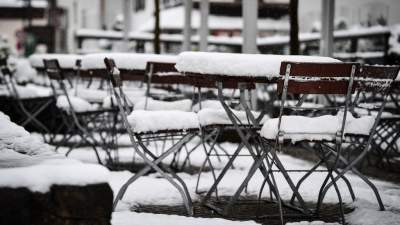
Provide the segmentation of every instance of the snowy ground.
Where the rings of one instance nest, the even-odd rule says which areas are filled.
[[[156,173],[138,179],[133,185],[129,187],[123,199],[118,205],[117,210],[113,215],[112,225],[139,224],[133,221],[138,221],[142,224],[158,224],[160,220],[165,224],[235,224],[241,222],[216,219],[198,219],[175,216],[140,214],[129,211],[137,205],[179,205],[183,203],[177,190],[164,180],[159,178]],[[347,221],[352,225],[393,225],[400,224],[400,186],[389,182],[373,179],[373,183],[378,187],[387,211],[379,211],[375,198],[372,192],[363,181],[350,173],[348,177],[353,185],[357,199],[353,204],[344,183],[340,182],[339,186],[345,202],[355,207],[354,211],[346,216]],[[225,177],[219,186],[219,195],[231,195],[236,189],[246,175],[252,161],[249,157],[239,157],[235,163],[235,167]],[[302,186],[301,192],[306,201],[311,201],[315,202],[319,187],[325,177],[324,173],[315,173]],[[110,185],[116,194],[125,181],[133,175],[130,171],[111,172]],[[303,169],[312,167],[312,163],[281,154],[280,158],[288,169]],[[97,163],[92,150],[85,148],[80,148],[71,152],[70,157],[89,163]],[[184,173],[179,173],[187,185],[194,201],[200,197],[195,194],[197,176]],[[248,187],[248,194],[253,195],[258,193],[263,180],[261,173],[256,173]],[[290,199],[291,191],[280,174],[275,174],[281,196],[285,199]],[[200,182],[200,189],[207,190],[213,182],[211,171],[202,174]],[[128,162],[134,158],[139,161],[130,148],[121,148],[119,154],[121,161]],[[200,147],[191,156],[191,165],[200,166],[204,159],[204,152]],[[325,198],[325,202],[337,203],[337,198],[334,192],[330,191]],[[218,168],[222,168],[226,161],[224,157],[220,163],[215,156],[212,163]],[[228,152],[235,151],[236,145],[229,143],[221,144]],[[301,177],[302,173],[292,173],[291,177],[295,182]],[[195,145],[197,140],[193,140],[188,147]],[[66,152],[67,148],[60,148],[60,153]],[[295,225],[307,225],[310,223],[302,222]],[[268,196],[269,191],[265,189],[263,195]],[[310,225],[317,225],[322,223],[315,221]],[[123,137],[121,143],[128,140]],[[249,222],[241,224],[254,224],[254,222]],[[186,158],[182,154],[181,159]],[[167,158],[165,162],[172,160]]]

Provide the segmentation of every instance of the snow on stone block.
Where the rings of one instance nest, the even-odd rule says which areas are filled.
[[[327,63],[336,63],[341,61],[330,57],[308,56],[286,55],[243,54],[233,53],[217,53],[195,52],[183,52],[178,55],[178,59],[176,65],[176,67],[179,72],[185,72],[203,74],[248,77],[265,77],[270,78],[279,76],[281,61],[304,62]]]
[[[82,58],[82,56],[73,54],[34,54],[29,57],[29,60],[32,67],[37,68],[44,68],[44,65],[43,60],[46,59],[46,60],[53,59],[57,59],[59,63],[61,68],[66,69],[72,69],[76,68],[76,62],[77,60]]]
[[[162,131],[169,130],[182,130],[197,129],[199,128],[199,124],[196,113],[191,112],[175,111],[154,111],[134,110],[128,117],[128,121],[132,127],[133,131],[137,133],[146,133]]]
[[[202,109],[197,113],[200,125],[202,126],[215,125],[231,125],[232,123],[224,109],[218,109],[204,108],[206,109]],[[252,124],[245,111],[240,111],[232,110],[236,117],[240,120],[243,125],[247,125]],[[253,112],[254,117],[257,118],[260,114],[259,112]],[[268,118],[265,115],[261,122],[261,124]]]
[[[234,221],[217,218],[198,218],[181,216],[173,215],[153,214],[149,213],[140,213],[125,211],[121,212],[114,212],[112,218],[112,222],[111,220],[112,225],[144,225],[142,224],[151,225],[157,225],[161,224],[166,225],[205,225],[203,224],[212,225],[256,225],[255,221]]]
[[[92,104],[85,100],[81,98],[69,95],[69,98],[71,102],[73,108],[75,112],[82,112],[93,111],[98,109],[98,106],[94,104]],[[70,105],[66,96],[64,95],[57,97],[57,101],[56,105],[57,107],[66,111],[70,110]]]
[[[294,142],[305,140],[315,141],[318,140],[326,140],[330,141],[335,139],[336,132],[340,131],[343,113],[339,113],[338,115],[327,115],[316,117],[294,116],[282,116],[281,130],[284,134],[284,138],[292,140]],[[355,118],[348,112],[345,127],[345,134],[369,135],[375,120],[375,116],[364,116],[359,118]],[[275,139],[278,133],[278,118],[274,118],[266,121],[261,130],[261,136],[268,139]]]
[[[148,61],[159,62],[176,63],[176,57],[169,55],[146,54],[134,53],[97,53],[95,54],[91,54],[85,55],[82,59],[82,69],[86,70],[95,69],[106,69],[104,62],[104,58],[111,58],[115,60],[116,65],[119,69],[132,70],[145,70]]]
[[[192,103],[192,101],[188,99],[173,101],[169,102],[165,101],[154,100],[150,98],[148,98],[141,101],[134,105],[134,110],[147,110],[151,111],[166,110],[166,111],[175,110],[189,112],[191,111]]]
[[[33,192],[47,193],[52,185],[68,185],[83,186],[91,184],[108,183],[109,172],[105,167],[93,164],[85,164],[75,161],[73,163],[69,160],[52,160],[36,165],[27,167],[9,168],[0,170],[0,187],[19,188],[23,187],[27,188]]]

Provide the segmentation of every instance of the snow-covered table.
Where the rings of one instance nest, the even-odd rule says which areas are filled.
[[[82,75],[91,76],[101,77],[105,77],[107,74],[106,68],[104,62],[104,58],[110,58],[114,60],[118,69],[120,70],[122,80],[144,81],[147,62],[152,61],[158,62],[175,63],[177,57],[168,55],[147,54],[133,53],[97,53],[95,54],[91,54],[85,55],[82,59]]]
[[[197,77],[210,79],[227,82],[236,82],[267,83],[273,81],[280,76],[280,69],[282,61],[299,62],[332,63],[337,63],[342,61],[333,58],[327,57],[312,56],[276,55],[248,54],[226,53],[187,52],[184,52],[178,55],[176,66],[178,71],[195,79]]]
[[[29,60],[32,67],[38,70],[45,70],[43,60],[56,59],[57,59],[59,63],[61,68],[64,70],[76,70],[77,68],[76,64],[78,60],[79,60],[83,57],[81,55],[71,54],[34,54],[29,57]]]

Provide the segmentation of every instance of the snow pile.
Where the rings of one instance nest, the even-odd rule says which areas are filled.
[[[398,209],[386,208],[386,211],[378,211],[375,205],[368,202],[364,200],[358,200],[352,204],[357,208],[353,212],[346,216],[347,221],[352,225],[377,225],[375,224],[384,225],[392,225],[399,224],[400,219],[400,215],[398,213]]]
[[[73,96],[70,95],[69,98],[71,102],[73,108],[75,112],[82,112],[93,111],[98,109],[98,106],[94,104],[92,104],[85,100],[81,98]],[[70,105],[66,96],[64,95],[62,95],[57,98],[57,104],[56,102],[57,107],[66,111],[69,111],[70,109]]]
[[[27,188],[33,192],[38,192],[47,193],[52,185],[68,185],[83,186],[91,184],[105,183],[108,182],[109,171],[103,166],[91,164],[84,164],[77,161],[67,160],[57,160],[53,160],[45,161],[40,164],[27,167],[0,169],[0,187],[20,188],[23,187]]]
[[[54,153],[50,146],[46,144],[40,139],[34,136],[33,136],[22,127],[10,121],[10,118],[6,115],[0,111],[0,168],[13,167],[32,165],[41,161],[49,159],[57,159],[64,158],[64,156]]]
[[[199,129],[199,123],[196,114],[192,112],[174,111],[154,111],[134,110],[128,117],[128,121],[131,125],[134,132],[139,133],[144,133],[161,131],[170,130],[178,130]]]
[[[333,140],[337,132],[340,130],[343,116],[341,112],[337,115],[327,115],[316,117],[294,116],[282,116],[281,129],[285,139],[290,139],[294,142],[305,140]],[[345,127],[345,134],[369,135],[375,120],[375,116],[364,116],[359,118],[355,118],[348,112]],[[270,119],[265,122],[261,130],[261,136],[268,139],[275,139],[278,133],[278,124],[279,118],[273,118],[275,119]]]
[[[206,108],[202,109],[197,113],[200,125],[202,126],[215,125],[231,125],[232,123],[224,109],[217,109]],[[237,118],[241,121],[241,124],[246,125],[252,124],[245,111],[240,111],[232,110],[236,117]],[[252,112],[252,113],[256,119],[260,114],[259,112]],[[265,115],[261,122],[261,125],[267,118]]]
[[[91,54],[85,55],[82,59],[82,69],[86,70],[93,69],[105,69],[104,58],[109,58],[114,59],[116,65],[119,69],[134,70],[145,70],[148,61],[163,62],[176,63],[176,57],[167,55],[148,54],[132,53],[97,53],[95,54]]]
[[[217,218],[198,218],[182,216],[172,215],[155,214],[145,213],[140,213],[125,211],[123,212],[114,212],[112,218],[112,222],[111,220],[112,225],[144,225],[142,224],[151,225],[161,225],[159,224],[168,225],[205,225],[203,224],[212,225],[256,225],[257,223],[250,221],[234,221]]]
[[[82,58],[82,56],[73,54],[34,54],[29,57],[29,60],[32,67],[37,68],[44,68],[44,65],[43,60],[46,59],[46,60],[53,59],[57,59],[59,63],[61,68],[66,69],[72,69],[76,68],[76,62],[77,60]]]
[[[37,78],[37,74],[36,70],[32,68],[29,62],[29,60],[22,58],[10,58],[9,60],[9,64],[13,64],[15,65],[15,69],[14,76],[18,83],[24,83],[33,81]]]
[[[204,74],[235,76],[266,77],[275,77],[279,76],[281,61],[304,62],[327,63],[335,63],[340,62],[339,60],[327,57],[311,56],[281,55],[242,54],[232,53],[217,53],[195,52],[183,52],[178,55],[178,59],[176,65],[177,70],[180,72],[186,72]]]
[[[152,98],[148,98],[141,101],[134,105],[134,110],[147,110],[151,111],[164,110],[170,111],[171,110],[175,110],[189,112],[191,111],[192,101],[188,99],[173,101],[169,102],[165,101],[153,100]]]
[[[218,100],[203,100],[205,101],[201,101],[201,103],[198,103],[194,105],[192,109],[194,112],[198,112],[202,109],[210,108],[213,109],[223,109],[221,102]]]

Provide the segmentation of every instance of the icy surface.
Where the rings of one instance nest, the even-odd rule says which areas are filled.
[[[34,54],[29,57],[30,64],[31,62],[32,67],[37,68],[44,68],[43,59],[57,59],[59,63],[61,68],[68,69],[72,69],[76,68],[76,62],[77,60],[82,58],[82,56],[73,54]]]
[[[290,139],[294,142],[305,140],[332,140],[335,138],[336,132],[340,131],[342,120],[342,113],[334,116],[330,115],[326,115],[317,117],[293,116],[282,116],[281,129],[285,139]],[[375,116],[364,116],[360,118],[354,118],[349,112],[347,116],[344,134],[353,134],[368,135],[372,127],[375,120]],[[268,139],[275,139],[278,133],[278,117],[273,119],[270,119],[265,122],[261,130],[261,136],[262,136]]]
[[[177,57],[168,55],[147,54],[133,53],[97,53],[95,54],[91,54],[85,55],[82,59],[82,69],[105,69],[104,59],[105,57],[114,59],[116,66],[120,69],[125,69],[130,70],[134,69],[139,70],[146,70],[146,65],[148,61],[162,62],[166,62],[175,63]]]
[[[184,111],[188,112],[191,111],[192,103],[192,101],[188,99],[173,101],[169,102],[165,101],[154,100],[150,98],[148,98],[141,101],[134,105],[134,109],[137,110],[148,110],[152,111],[163,110],[173,110]]]
[[[98,109],[98,106],[94,104],[92,104],[85,100],[81,98],[75,96],[69,95],[69,98],[71,102],[73,110],[76,112],[80,112],[91,111]],[[57,107],[62,109],[66,111],[69,111],[70,109],[70,105],[66,96],[64,95],[57,97],[57,104],[56,102]]]
[[[153,111],[135,110],[128,116],[128,120],[131,125],[133,130],[138,133],[155,132],[165,130],[180,130],[195,129],[199,128],[199,124],[196,113],[191,112],[187,112],[172,110],[174,111]]]
[[[336,63],[341,61],[329,57],[307,56],[279,55],[244,54],[230,53],[216,53],[194,52],[183,52],[178,55],[178,59],[176,65],[177,70],[180,72],[187,72],[203,74],[234,76],[266,77],[275,77],[279,76],[281,61],[305,62],[328,63]]]

